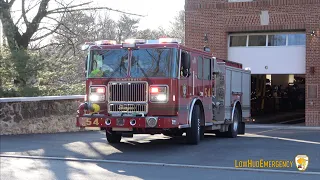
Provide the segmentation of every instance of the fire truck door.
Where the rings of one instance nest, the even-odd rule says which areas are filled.
[[[193,74],[194,72],[193,80],[194,96],[201,97],[199,98],[203,101],[204,94],[203,81],[203,59],[202,55],[195,55],[193,58]]]
[[[179,115],[180,123],[183,124],[187,124],[188,122],[188,116],[187,112],[189,111],[190,98],[194,95],[192,95],[193,91],[192,85],[193,73],[192,75],[193,69],[193,63],[191,55],[191,53],[184,50],[182,50],[181,53],[181,57],[180,64],[181,64],[180,68],[179,91],[179,108],[180,112]],[[191,69],[186,70],[183,66],[183,61],[186,59],[190,60],[189,61],[189,67]]]
[[[207,57],[204,57],[203,60],[202,76],[203,88],[203,102],[205,117],[206,122],[212,122],[212,86],[211,69],[212,65],[211,58]]]

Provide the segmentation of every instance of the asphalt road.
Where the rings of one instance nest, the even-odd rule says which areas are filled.
[[[247,129],[246,135],[234,139],[224,138],[217,138],[213,135],[208,134],[200,144],[196,146],[186,144],[183,138],[176,138],[172,139],[161,135],[138,135],[133,138],[123,138],[122,143],[115,145],[108,144],[103,133],[98,131],[71,133],[1,136],[0,149],[0,176],[0,180],[11,179],[88,179],[92,180],[99,179],[211,179],[259,179],[320,179],[320,130],[287,130],[265,129],[259,129]],[[293,160],[297,154],[305,154],[310,158],[307,171],[300,174],[293,163],[293,168],[234,169],[235,161],[252,159],[257,160]],[[13,154],[16,157],[5,157]]]

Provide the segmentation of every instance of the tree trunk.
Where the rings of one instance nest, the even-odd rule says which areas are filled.
[[[10,50],[13,51],[17,50],[19,47],[19,45],[18,45],[21,40],[21,36],[11,17],[10,10],[8,9],[1,8],[0,17],[1,22],[2,20],[3,30],[3,31],[6,37]]]

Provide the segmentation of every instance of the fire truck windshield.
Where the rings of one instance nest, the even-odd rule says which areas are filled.
[[[115,78],[126,77],[127,73],[128,65],[128,51],[123,49],[113,49],[111,50],[92,50],[91,52],[89,77],[111,77]]]
[[[177,62],[178,64],[177,57],[177,50],[173,48],[150,48],[146,49],[142,49],[134,50],[133,51],[131,59],[131,77],[176,77],[176,71],[178,67]]]
[[[174,48],[145,48],[147,49],[140,48],[132,51],[130,71],[131,77],[139,78],[144,77],[170,77],[175,78],[178,74],[178,50]],[[128,65],[129,61],[128,57],[129,51],[124,49],[112,49],[108,50],[93,50],[91,51],[89,67],[89,77],[95,77],[118,78],[122,78],[127,76]]]

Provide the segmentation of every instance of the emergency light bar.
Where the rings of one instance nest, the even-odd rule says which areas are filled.
[[[142,44],[146,43],[146,40],[142,39],[126,39],[124,43],[131,44]]]
[[[135,48],[136,46],[136,44],[145,44],[146,42],[146,40],[142,39],[126,39],[124,43],[122,43],[122,47],[125,48]]]
[[[113,45],[117,44],[116,41],[112,40],[99,40],[101,41],[96,41],[96,44],[99,45]]]
[[[159,38],[159,43],[181,43],[181,39],[173,38]]]

